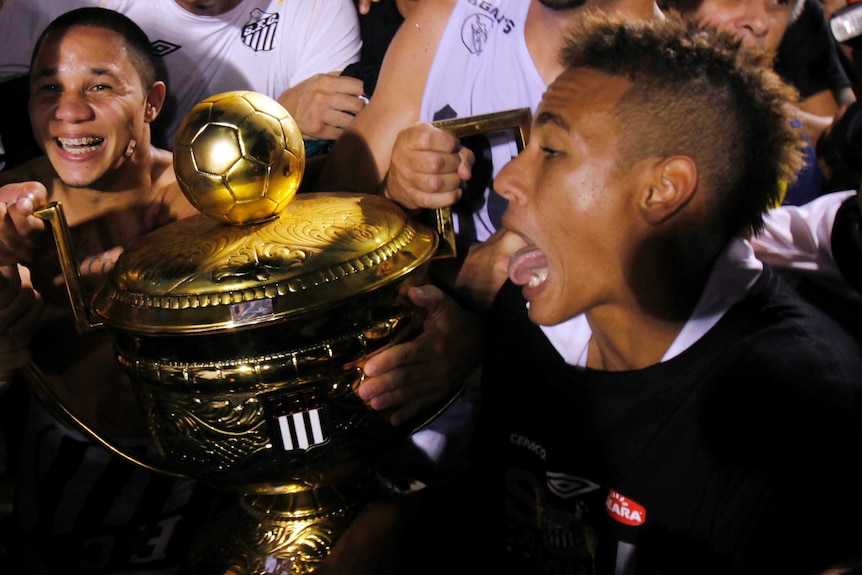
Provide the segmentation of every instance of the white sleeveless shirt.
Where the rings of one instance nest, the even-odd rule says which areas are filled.
[[[442,37],[429,74],[421,106],[420,121],[431,121],[511,110],[526,107],[534,111],[547,87],[536,68],[526,44],[524,29],[530,2],[526,0],[460,0],[455,6]],[[517,148],[511,131],[505,131],[490,135],[493,177],[510,160],[517,155]],[[499,226],[499,219],[488,212],[489,205],[505,206],[505,200],[498,196],[490,201],[491,189],[485,189],[485,200],[474,214],[476,230],[474,240],[483,241]],[[457,222],[459,233],[465,233],[466,228]]]

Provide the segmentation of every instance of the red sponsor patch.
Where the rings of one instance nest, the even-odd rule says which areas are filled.
[[[626,525],[636,526],[644,524],[646,516],[646,511],[643,506],[611,489],[606,500],[606,509],[609,515],[616,520]]]

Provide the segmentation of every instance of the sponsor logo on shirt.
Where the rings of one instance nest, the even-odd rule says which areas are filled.
[[[646,516],[646,511],[643,506],[611,489],[606,500],[606,509],[609,515],[617,521],[626,525],[634,526],[638,526],[644,523]]]
[[[546,475],[548,488],[552,493],[558,497],[566,499],[586,494],[598,488],[597,484],[585,478],[575,476],[560,472],[547,471]]]
[[[156,40],[151,43],[151,47],[153,51],[157,57],[163,57],[168,55],[180,49],[182,46],[163,40]]]
[[[242,43],[256,51],[272,51],[274,44],[274,40],[279,18],[278,13],[266,13],[256,8],[250,14],[250,20],[243,28],[241,32]]]
[[[547,453],[545,448],[531,439],[522,435],[516,434],[510,434],[510,441],[513,445],[524,448],[538,456],[540,459],[545,460]]]
[[[503,25],[503,33],[508,34],[513,30],[515,25],[513,20],[500,13],[500,9],[494,2],[487,0],[468,0],[469,3],[483,10],[498,24]]]

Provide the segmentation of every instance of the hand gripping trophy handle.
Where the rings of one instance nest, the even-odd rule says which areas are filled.
[[[510,129],[514,131],[514,136],[518,153],[522,151],[528,139],[532,117],[531,108],[521,108],[507,111],[443,120],[432,122],[433,126],[444,130],[460,138],[496,131]],[[435,257],[439,259],[457,257],[454,224],[451,207],[434,209],[435,219],[435,227],[441,238],[441,244]]]
[[[62,206],[59,202],[51,202],[46,207],[36,211],[35,215],[46,221],[50,226],[54,236],[59,258],[74,316],[76,327],[79,333],[85,333],[91,330],[102,328],[104,324],[93,320],[86,302],[81,282],[79,263],[72,249],[71,236]],[[21,373],[45,408],[56,418],[82,433],[121,458],[148,470],[176,477],[188,477],[187,474],[176,472],[156,463],[145,461],[126,452],[99,434],[68,409],[50,387],[40,369],[32,360],[24,367],[20,369]]]

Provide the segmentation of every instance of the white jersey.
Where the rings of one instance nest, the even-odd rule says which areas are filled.
[[[252,90],[276,98],[284,91],[318,73],[338,72],[359,59],[361,44],[357,10],[351,0],[245,0],[232,10],[217,17],[195,15],[178,5],[175,0],[8,0],[0,14],[0,37],[14,39],[14,46],[0,54],[0,79],[28,72],[31,50],[40,32],[54,17],[71,8],[95,5],[119,11],[135,21],[147,34],[167,71],[168,100],[156,124],[154,140],[158,146],[171,149],[177,129],[187,112],[201,100],[212,95],[233,90]]]
[[[536,68],[526,44],[524,29],[530,2],[526,0],[459,0],[450,17],[441,39],[427,79],[420,112],[420,121],[434,121],[510,110],[527,107],[534,111],[547,87]],[[462,440],[470,435],[476,398],[462,396],[443,414],[413,436],[413,441],[434,461],[441,461],[453,455],[459,458]],[[475,204],[469,200],[467,208],[462,210],[458,204],[453,209],[459,244],[486,240],[498,227],[507,201],[492,190],[492,181],[482,182],[476,177],[481,160],[478,156],[470,183],[474,185],[478,182],[484,200]],[[502,167],[519,153],[512,131],[488,134],[491,164],[489,177],[494,178]],[[467,253],[459,246],[461,253]]]
[[[530,2],[523,0],[460,0],[455,6],[442,37],[427,80],[419,120],[431,121],[511,110],[526,107],[535,110],[547,86],[537,70],[526,44],[524,29]],[[476,228],[474,240],[483,241],[497,229],[505,200],[492,192],[490,188],[485,190],[485,201],[474,214]],[[517,154],[517,147],[510,131],[489,136],[493,164],[492,177]],[[459,223],[459,233],[465,233],[465,226]]]

